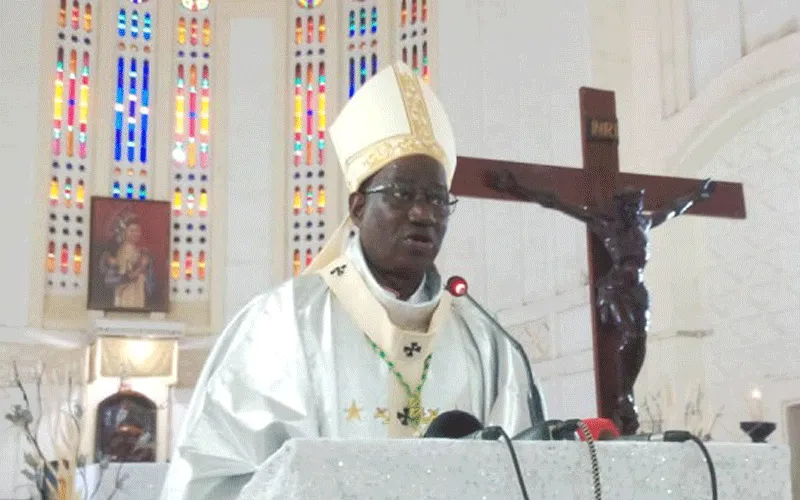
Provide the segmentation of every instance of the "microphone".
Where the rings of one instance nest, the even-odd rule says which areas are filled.
[[[472,415],[466,412],[458,410],[451,410],[438,415],[430,424],[423,437],[430,438],[466,439],[487,440],[498,440],[502,435],[502,428],[495,426],[491,426],[486,428]]]
[[[472,415],[466,412],[458,410],[451,410],[440,414],[430,423],[423,437],[428,438],[446,438],[457,439],[462,438],[483,429],[483,425]]]
[[[610,441],[614,440],[629,441],[662,442],[684,442],[692,440],[694,437],[692,433],[684,430],[668,430],[661,433],[647,433],[631,435],[621,435],[618,429],[611,419],[600,418],[581,419],[594,440],[599,441]],[[578,420],[573,419],[562,422],[561,425],[564,431],[577,431],[578,427]],[[579,434],[581,441],[586,439]]]
[[[621,436],[617,437],[613,440],[632,441],[642,441],[665,442],[684,442],[693,440],[694,436],[693,434],[687,431],[677,430],[668,430],[663,433],[650,433]]]
[[[531,427],[522,431],[511,439],[517,441],[528,441],[549,440],[553,440],[558,425],[562,423],[560,420],[550,420],[546,421],[537,422]]]
[[[619,430],[613,421],[613,420],[605,418],[587,418],[582,420],[589,431],[593,439],[597,441],[612,440],[620,436]],[[582,441],[586,439],[581,433],[579,436]]]
[[[428,438],[441,438],[487,440],[498,440],[502,437],[507,444],[524,500],[529,500],[516,453],[510,439],[504,430],[499,426],[484,427],[478,419],[469,413],[459,410],[451,410],[438,415],[430,424],[423,437]]]
[[[468,294],[468,286],[466,280],[459,276],[451,276],[444,287],[449,293],[455,297],[464,297],[498,330],[502,333],[521,357],[526,373],[529,391],[527,400],[530,419],[533,429],[539,424],[545,421],[543,402],[537,387],[534,382],[532,371],[526,355],[521,345],[481,306]],[[543,436],[543,433],[541,425],[537,428],[536,435]],[[545,437],[540,437],[537,439],[548,439]]]
[[[514,436],[514,440],[522,441],[537,440],[567,440],[574,441],[581,421],[580,419],[562,420],[554,419],[538,423]],[[597,439],[593,432],[592,438]]]

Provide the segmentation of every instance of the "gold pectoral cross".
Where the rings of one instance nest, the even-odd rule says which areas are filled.
[[[409,396],[408,402],[409,414],[409,419],[415,426],[419,424],[423,416],[424,410],[421,401],[420,395],[418,392]]]

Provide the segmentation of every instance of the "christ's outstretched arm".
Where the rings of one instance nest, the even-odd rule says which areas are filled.
[[[507,193],[521,200],[533,202],[547,208],[552,208],[592,226],[597,224],[605,225],[605,218],[589,210],[586,206],[569,204],[560,200],[554,192],[521,186],[512,173],[508,171],[490,173],[486,184],[494,189]]]
[[[708,199],[712,194],[714,190],[714,183],[709,179],[705,179],[698,188],[689,193],[674,200],[668,207],[655,211],[650,215],[652,223],[650,226],[654,228],[673,218],[683,214],[698,201]]]

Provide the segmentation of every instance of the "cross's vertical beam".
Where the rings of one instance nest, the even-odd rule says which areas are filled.
[[[585,184],[585,202],[588,207],[605,211],[613,209],[608,205],[614,193],[619,173],[618,142],[618,129],[614,93],[583,87],[580,92],[582,147]],[[593,338],[596,398],[599,417],[611,418],[618,392],[618,372],[615,351],[620,342],[619,335],[611,328],[605,327],[601,324],[597,306],[597,282],[610,271],[612,264],[610,257],[598,237],[587,230],[588,265]]]

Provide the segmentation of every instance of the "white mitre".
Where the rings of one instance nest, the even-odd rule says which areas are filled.
[[[344,174],[349,193],[356,192],[364,181],[395,160],[412,155],[427,155],[438,161],[445,169],[449,188],[455,171],[456,161],[455,141],[451,125],[440,101],[429,87],[405,64],[398,62],[380,71],[366,82],[349,101],[329,129],[330,138]],[[349,216],[337,230],[304,273],[319,271],[343,253],[344,241],[353,226]]]

